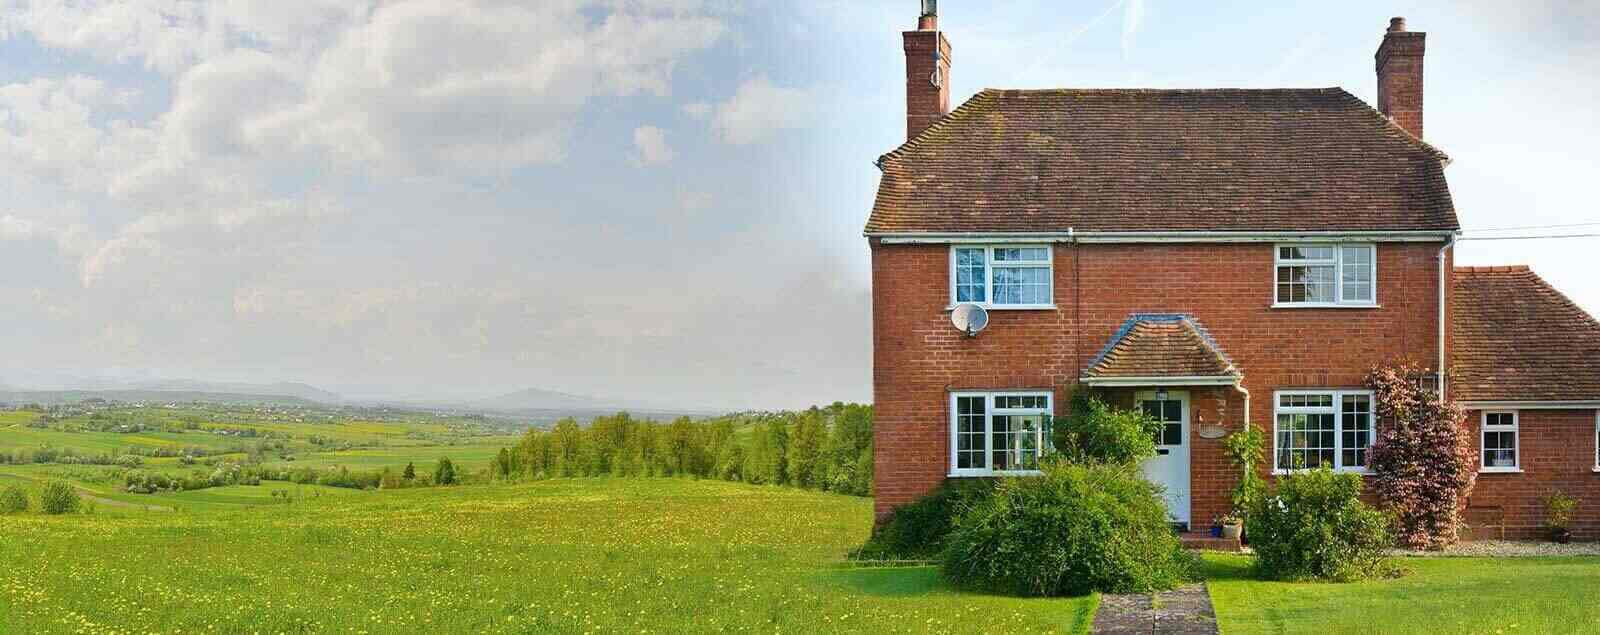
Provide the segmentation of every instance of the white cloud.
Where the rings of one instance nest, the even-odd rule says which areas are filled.
[[[702,101],[698,101],[682,105],[682,111],[693,119],[703,120],[710,116],[713,109],[712,104]]]
[[[1128,56],[1134,47],[1136,37],[1142,26],[1145,16],[1145,5],[1144,0],[1125,0],[1124,17],[1121,39],[1121,46],[1124,57]]]
[[[775,86],[766,76],[757,76],[742,83],[730,99],[717,105],[711,125],[719,139],[732,145],[745,145],[763,141],[779,130],[797,128],[810,122],[814,116],[816,94],[804,89]]]
[[[675,157],[675,153],[666,140],[664,131],[657,127],[647,125],[636,128],[633,133],[635,148],[635,152],[631,158],[636,165],[645,166],[663,164],[671,161]]]

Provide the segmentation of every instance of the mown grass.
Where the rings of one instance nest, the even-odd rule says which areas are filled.
[[[1600,633],[1600,558],[1411,558],[1398,561],[1412,573],[1401,578],[1345,584],[1263,582],[1249,577],[1249,558],[1231,555],[1206,556],[1207,582],[1223,633]]]
[[[836,564],[847,549],[863,541],[871,520],[871,500],[790,489],[677,479],[582,479],[522,484],[370,492],[202,514],[152,514],[102,508],[90,516],[0,518],[0,632],[120,631],[125,632],[673,632],[696,631],[1025,632],[1086,630],[1096,599],[1027,600],[966,594],[948,589],[931,568],[853,569]]]

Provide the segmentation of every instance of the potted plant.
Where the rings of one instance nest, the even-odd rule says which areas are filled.
[[[1213,538],[1220,538],[1223,534],[1223,520],[1224,516],[1216,516],[1210,526],[1210,536]]]
[[[1220,537],[1225,539],[1236,540],[1241,538],[1243,522],[1241,516],[1236,513],[1231,513],[1223,516],[1220,520]]]
[[[1559,490],[1555,490],[1544,499],[1548,515],[1546,526],[1552,541],[1563,544],[1569,543],[1571,539],[1570,523],[1578,503],[1577,499]]]

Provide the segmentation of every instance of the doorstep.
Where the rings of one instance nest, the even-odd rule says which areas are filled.
[[[1186,532],[1178,534],[1184,548],[1191,550],[1237,552],[1241,551],[1241,541],[1236,538],[1231,539],[1227,538],[1212,537],[1209,532]]]

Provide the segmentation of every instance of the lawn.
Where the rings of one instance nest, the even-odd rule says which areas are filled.
[[[1223,633],[1600,633],[1600,558],[1406,558],[1398,561],[1412,573],[1401,578],[1348,584],[1258,582],[1247,576],[1248,559],[1242,556],[1208,555],[1206,559],[1208,585]]]
[[[127,632],[420,632],[681,632],[686,631],[1083,632],[1091,616],[1096,598],[1029,600],[964,594],[947,589],[931,568],[851,569],[836,564],[844,552],[864,539],[871,521],[871,500],[780,488],[681,479],[583,480],[353,493],[257,507],[171,513],[135,512],[101,506],[93,515],[0,517],[0,632],[122,631]]]

